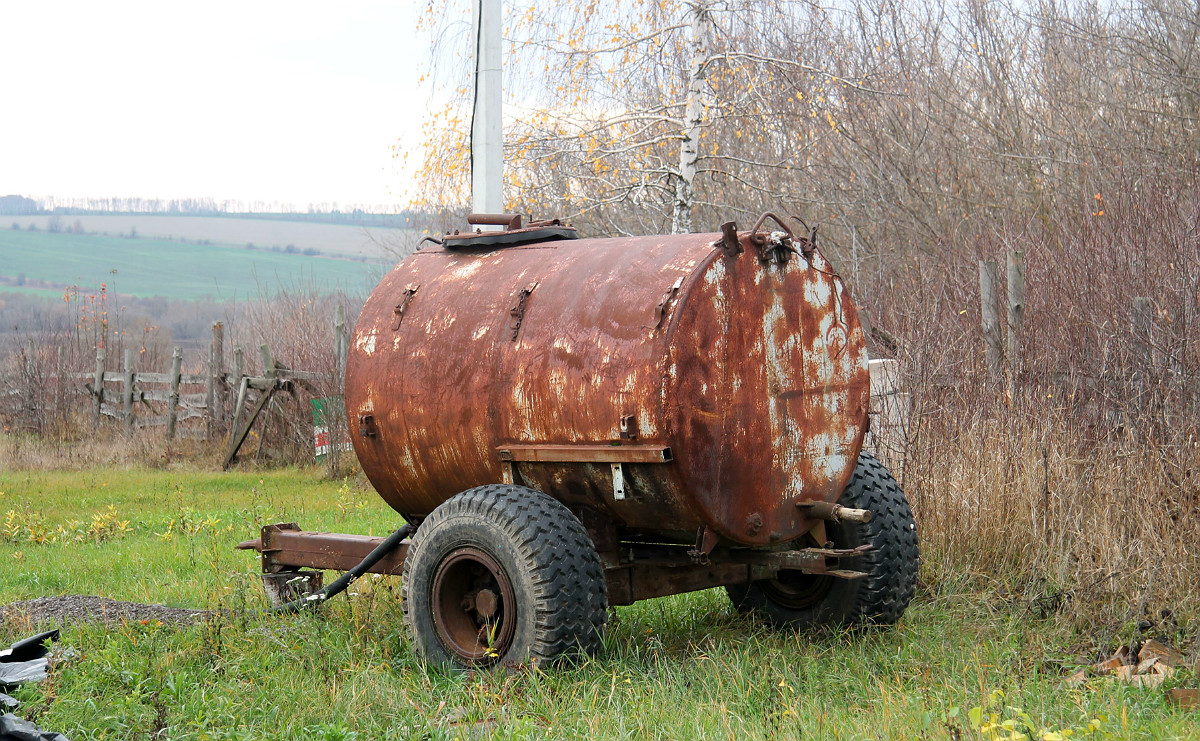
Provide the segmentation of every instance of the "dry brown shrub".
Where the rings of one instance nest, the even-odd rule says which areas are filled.
[[[274,362],[292,369],[320,373],[321,379],[293,383],[291,392],[278,394],[267,412],[266,429],[249,452],[259,458],[258,450],[271,447],[271,458],[284,463],[303,463],[313,461],[313,421],[311,400],[315,398],[337,399],[343,394],[342,371],[336,353],[337,342],[335,328],[338,306],[346,307],[346,334],[352,332],[363,298],[341,294],[321,294],[310,287],[301,286],[242,305],[228,328],[226,345],[243,347],[247,373],[264,374],[259,347],[267,344]],[[331,475],[341,475],[354,467],[353,455],[337,450],[336,445],[325,463]],[[330,416],[332,439],[343,439],[346,432],[346,420],[343,414]]]
[[[1193,546],[1200,538],[1200,193],[1187,187],[1157,189],[1116,187],[1102,217],[1086,204],[1047,223],[1019,224],[937,257],[917,256],[857,288],[869,313],[905,364],[914,406],[903,463],[905,487],[918,515],[928,578],[935,584],[970,579],[1001,583],[1040,612],[1068,609],[1087,621],[1120,619],[1158,608],[1200,610],[1194,585],[1200,581],[1200,563]],[[989,379],[980,324],[978,259],[996,259],[1002,267],[1011,248],[1025,252],[1027,291],[1020,363],[1006,365],[1006,377]],[[1132,316],[1134,297],[1147,297],[1152,308],[1150,324],[1140,327]]]

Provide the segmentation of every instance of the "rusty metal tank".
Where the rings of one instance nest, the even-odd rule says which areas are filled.
[[[577,513],[592,532],[600,521],[624,539],[687,543],[702,537],[752,547],[795,541],[816,524],[805,502],[836,502],[854,471],[868,421],[869,375],[862,328],[844,283],[815,245],[815,231],[794,238],[788,230],[739,232],[729,223],[722,233],[553,241],[429,246],[406,258],[385,277],[366,302],[353,335],[346,371],[346,404],[353,442],[364,472],[385,501],[406,518],[421,518],[452,496],[473,486],[514,480],[552,495]]]

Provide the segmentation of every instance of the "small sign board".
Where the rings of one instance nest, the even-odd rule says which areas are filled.
[[[353,446],[344,423],[334,426],[337,432],[332,434],[330,422],[334,420],[344,420],[345,416],[343,396],[312,398],[311,400],[314,428],[314,448],[316,459],[321,462],[334,449],[342,451],[352,451]],[[333,440],[333,434],[338,434],[339,440]]]

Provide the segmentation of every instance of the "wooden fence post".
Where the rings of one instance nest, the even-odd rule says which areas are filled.
[[[1007,327],[1010,395],[1015,395],[1017,380],[1021,372],[1023,359],[1022,346],[1022,334],[1025,298],[1025,267],[1023,251],[1013,250],[1008,253],[1007,269],[1008,301]]]
[[[907,455],[908,429],[911,411],[911,393],[903,392],[900,364],[897,359],[870,359],[868,365],[870,384],[869,412],[870,416],[870,440],[873,444],[873,451],[884,458],[898,480],[903,481],[904,465]]]
[[[999,280],[996,260],[988,260],[979,262],[980,270],[979,274],[981,306],[981,324],[985,342],[987,371],[990,379],[998,380],[1002,377],[1003,347],[1000,323],[1000,297],[997,291]]]
[[[273,359],[268,345],[263,343],[260,347],[260,359],[262,363],[264,376],[268,378],[272,378],[276,376],[276,371]]]
[[[348,344],[349,340],[346,325],[346,309],[344,304],[339,304],[337,308],[335,326],[335,346],[337,367],[335,375],[337,379],[342,379],[344,375],[348,352]]]
[[[234,349],[234,359],[233,388],[240,388],[241,381],[244,376],[244,351],[240,346]]]
[[[208,359],[206,379],[207,378],[205,403],[206,415],[206,439],[212,439],[215,428],[215,394],[216,390],[215,359],[214,347],[210,346],[210,350]]]
[[[180,381],[182,366],[182,349],[176,345],[173,350],[170,377],[170,390],[168,401],[167,436],[168,440],[173,440],[176,435],[176,429],[178,414]]]
[[[66,383],[64,377],[65,372],[64,367],[64,349],[60,344],[57,348],[56,359],[56,381],[54,391],[55,414],[56,426],[61,430],[66,418],[66,413],[64,408],[66,393]]]
[[[104,390],[103,385],[104,381],[106,352],[102,346],[97,348],[95,372],[94,377],[94,392],[96,399],[94,411],[94,423],[98,427],[104,396]]]
[[[230,450],[232,450],[234,439],[239,434],[247,392],[247,382],[244,373],[244,353],[242,347],[235,347],[234,352],[234,379],[237,390],[234,404],[230,434]]]
[[[217,321],[212,324],[213,339],[210,388],[215,387],[215,393],[210,393],[209,400],[210,433],[209,438],[213,437],[213,432],[219,433],[223,431],[226,419],[227,402],[226,371],[224,353],[224,341],[223,322]]]
[[[125,349],[124,354],[124,369],[122,399],[123,409],[123,421],[125,434],[128,435],[132,433],[134,425],[133,404],[133,387],[134,383],[133,354],[132,349]]]
[[[277,378],[277,369],[268,345],[263,343],[260,347],[260,357],[264,371],[264,376],[269,379]],[[275,387],[273,386],[269,389],[263,390],[259,403],[256,405],[255,412],[247,422],[247,427],[251,426],[258,414],[266,406],[274,392]],[[270,417],[266,416],[263,421],[259,442],[255,455],[257,460],[262,457],[269,428]]]

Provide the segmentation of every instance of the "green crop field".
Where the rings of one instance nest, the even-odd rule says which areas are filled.
[[[0,230],[0,291],[19,289],[26,293],[40,291],[48,295],[61,294],[66,286],[76,285],[85,290],[95,290],[103,281],[113,292],[141,297],[157,296],[183,300],[206,298],[222,300],[272,295],[285,288],[311,288],[319,293],[340,290],[361,294],[373,287],[387,267],[383,264],[244,248],[188,243],[163,239],[134,239],[96,235]],[[23,275],[24,286],[15,285]]]
[[[83,594],[214,610],[206,620],[188,627],[150,620],[65,625],[50,679],[16,689],[20,715],[74,739],[582,739],[1044,739],[1195,739],[1197,715],[1168,705],[1162,691],[1095,679],[1074,689],[1064,683],[1065,672],[1090,659],[1091,644],[1058,619],[1034,619],[1027,606],[969,582],[925,584],[899,627],[886,632],[777,632],[734,612],[720,589],[615,608],[601,654],[570,666],[447,676],[418,662],[404,634],[395,577],[366,578],[311,615],[264,616],[254,554],[232,548],[267,522],[296,521],[306,528],[383,535],[400,522],[361,480],[329,481],[314,469],[222,474],[195,468],[100,467],[76,471],[0,470],[0,604],[46,596]],[[10,616],[0,623],[0,646],[45,627]],[[1163,688],[1195,681],[1181,672]]]
[[[283,248],[290,244],[301,250],[316,249],[327,255],[380,259],[412,242],[416,233],[403,227],[403,217],[382,215],[368,218],[376,225],[364,226],[315,222],[311,216],[282,214],[262,214],[255,217],[224,215],[200,216],[177,214],[141,213],[107,214],[0,216],[0,228],[10,228],[14,223],[21,229],[50,230],[52,222],[58,222],[61,227],[70,226],[79,233],[120,236],[134,232],[145,238],[184,240],[192,242],[204,241],[238,247],[251,243],[262,249]],[[388,227],[377,225],[394,221],[399,222],[398,226]]]

